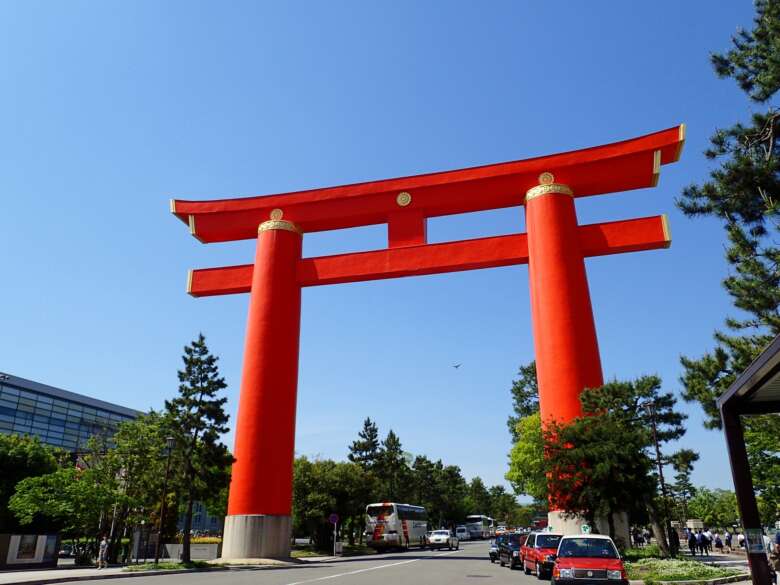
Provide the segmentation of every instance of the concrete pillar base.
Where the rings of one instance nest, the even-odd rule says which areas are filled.
[[[566,517],[562,512],[556,511],[550,511],[548,514],[548,526],[551,532],[559,534],[568,535],[581,534],[581,527],[586,523],[583,517]],[[628,518],[626,512],[614,513],[615,535],[615,544],[619,546],[622,545],[626,547],[630,546],[630,538],[629,533]],[[609,535],[609,526],[606,516],[596,518],[596,527],[591,527],[596,529],[600,534]]]
[[[291,516],[265,515],[228,515],[225,519],[223,535],[222,559],[235,562],[242,559],[285,559],[290,557]]]

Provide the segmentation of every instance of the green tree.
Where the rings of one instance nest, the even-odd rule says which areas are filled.
[[[491,503],[490,494],[482,479],[477,475],[469,482],[465,505],[468,514],[489,514]]]
[[[217,394],[227,386],[223,377],[219,376],[218,358],[209,352],[204,336],[200,334],[197,340],[184,348],[184,369],[178,372],[179,396],[165,403],[165,410],[176,445],[177,458],[181,463],[180,478],[184,500],[184,516],[182,561],[190,562],[190,536],[194,501],[205,498],[215,490],[219,490],[229,482],[229,467],[234,460],[225,446],[219,442],[219,437],[228,431],[228,415],[224,412],[225,397],[218,398]]]
[[[520,367],[518,373],[518,379],[512,381],[511,393],[512,397],[513,414],[508,417],[507,424],[513,443],[517,442],[519,438],[517,434],[517,425],[521,419],[537,413],[539,409],[538,396],[538,386],[535,360],[528,364]]]
[[[730,527],[736,524],[739,517],[739,513],[735,492],[728,490],[717,489],[713,490],[699,486],[688,504],[689,512],[693,518],[700,519],[707,527],[718,528]]]
[[[699,454],[689,449],[682,449],[671,456],[670,461],[676,473],[675,477],[675,481],[672,487],[673,492],[676,499],[679,503],[681,513],[679,517],[682,521],[684,526],[687,521],[688,515],[687,502],[695,495],[696,490],[691,481],[690,476],[694,468],[694,464],[699,458]]]
[[[17,484],[25,478],[41,476],[54,472],[57,468],[57,462],[53,450],[40,442],[37,437],[10,435],[0,433],[0,489],[0,524],[5,532],[16,532],[19,527],[16,517],[8,508],[8,503],[15,491]]]
[[[646,507],[663,552],[669,553],[660,506],[657,499],[659,484],[654,469],[654,444],[651,429],[656,425],[658,442],[662,444],[683,437],[685,416],[675,409],[676,401],[672,393],[661,393],[661,380],[656,376],[644,376],[632,381],[614,381],[594,389],[586,389],[580,396],[584,415],[565,425],[552,423],[543,430],[550,493],[560,494],[557,502],[567,513],[582,515],[592,524],[598,514],[605,514],[609,524],[610,536],[614,535],[613,514],[619,511],[635,512],[638,505]]]
[[[379,458],[380,450],[379,432],[376,424],[367,417],[364,422],[363,428],[358,434],[359,438],[350,445],[348,457],[349,461],[360,464],[364,469],[372,469],[376,464]]]
[[[540,414],[538,412],[522,418],[517,423],[515,434],[515,441],[509,456],[510,460],[509,469],[505,476],[512,486],[516,494],[530,495],[536,500],[546,500],[548,495],[548,486],[544,450],[544,441],[541,426]]]
[[[379,481],[380,489],[378,501],[394,501],[399,502],[408,499],[410,484],[410,472],[400,439],[391,428],[383,442],[376,463],[376,473]]]
[[[748,366],[772,338],[780,333],[780,249],[776,243],[780,227],[780,161],[777,138],[780,133],[780,114],[770,105],[762,111],[754,111],[749,121],[716,131],[705,154],[708,159],[719,164],[710,174],[708,181],[685,188],[677,204],[690,217],[712,217],[722,222],[727,241],[726,258],[732,269],[722,282],[741,316],[726,318],[726,331],[715,331],[715,347],[698,358],[682,357],[684,399],[700,403],[706,415],[705,427],[720,428],[721,422],[715,401]],[[775,0],[757,0],[753,30],[741,30],[732,40],[732,48],[724,54],[714,54],[711,59],[718,76],[734,78],[753,103],[751,110],[775,97],[780,85],[780,3]],[[754,486],[764,500],[779,502],[777,492],[780,455],[780,433],[776,432],[777,417],[750,416],[743,419],[751,469],[759,476],[766,472],[767,478],[759,477]]]

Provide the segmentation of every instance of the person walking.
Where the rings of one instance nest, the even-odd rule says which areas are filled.
[[[688,534],[688,544],[691,556],[695,556],[697,547],[697,541],[695,533],[691,529]]]
[[[710,551],[712,551],[713,535],[709,528],[706,528],[704,532],[705,542],[705,546],[708,556]]]
[[[718,531],[714,535],[714,546],[717,552],[721,554],[723,553],[724,544]]]
[[[702,529],[699,529],[697,535],[696,534],[697,547],[699,550],[701,555],[705,555],[709,556],[706,543],[706,537]]]
[[[108,543],[105,533],[99,545],[98,560],[98,564],[97,569],[108,568],[107,559],[108,547]]]
[[[738,545],[741,549],[745,547],[745,537],[743,533],[738,533],[737,537]]]
[[[732,536],[731,532],[727,529],[726,528],[724,536],[725,542],[725,546],[727,549],[726,553],[731,553],[732,549]]]

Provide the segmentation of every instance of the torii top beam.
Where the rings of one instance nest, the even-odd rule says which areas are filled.
[[[540,172],[553,171],[556,181],[571,187],[575,198],[656,186],[661,165],[677,162],[685,140],[685,125],[680,125],[651,134],[610,144],[546,156],[457,170],[274,195],[204,201],[171,200],[171,211],[189,227],[193,236],[205,243],[257,238],[257,225],[266,220],[274,209],[283,209],[284,219],[294,222],[304,233],[392,222],[399,212],[409,213],[413,210],[423,218],[523,205],[526,191],[537,185]]]

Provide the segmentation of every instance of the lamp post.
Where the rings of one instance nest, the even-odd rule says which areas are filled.
[[[166,451],[167,457],[166,468],[162,493],[161,498],[160,513],[155,554],[155,566],[159,563],[161,540],[161,534],[163,522],[165,514],[167,486],[169,477],[170,463],[172,451],[175,445],[175,439],[172,437],[167,437],[165,441],[166,443]]]

